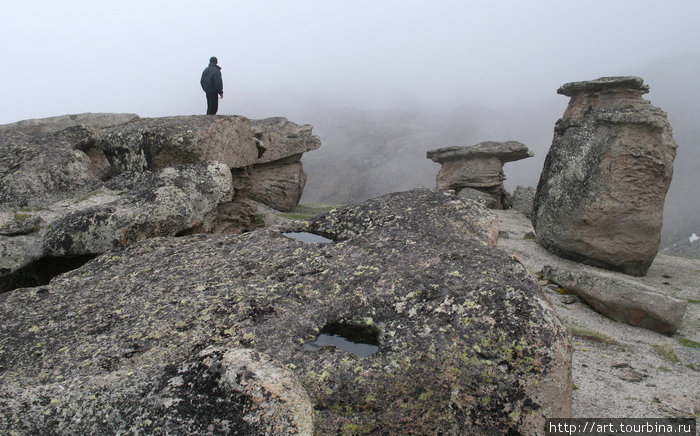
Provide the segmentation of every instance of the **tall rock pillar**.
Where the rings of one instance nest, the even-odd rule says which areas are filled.
[[[564,84],[556,93],[572,97],[563,117],[556,123],[552,145],[546,158],[534,202],[533,223],[539,240],[543,246],[562,257],[637,276],[645,275],[659,248],[664,201],[672,176],[672,166],[677,146],[672,137],[672,130],[665,113],[640,97],[649,90],[640,77],[605,77],[596,80]]]

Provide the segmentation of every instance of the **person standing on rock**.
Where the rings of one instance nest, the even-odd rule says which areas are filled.
[[[218,108],[218,97],[223,99],[223,84],[221,72],[221,67],[217,66],[219,60],[215,57],[211,57],[209,63],[208,67],[204,69],[200,82],[202,88],[206,94],[207,104],[207,115],[216,115]]]

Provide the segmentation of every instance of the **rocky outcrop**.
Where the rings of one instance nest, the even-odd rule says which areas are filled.
[[[697,378],[700,367],[700,350],[696,347],[700,339],[700,305],[697,300],[698,291],[697,282],[700,260],[658,254],[646,276],[635,277],[578,263],[561,258],[544,249],[535,239],[523,239],[523,235],[533,231],[528,219],[516,210],[499,211],[499,229],[511,236],[507,239],[499,239],[499,248],[518,257],[530,271],[538,271],[549,264],[557,271],[583,272],[619,278],[668,297],[688,301],[683,321],[677,331],[671,336],[636,327],[602,316],[589,304],[552,283],[540,281],[546,294],[550,297],[561,321],[571,332],[574,339],[573,380],[578,389],[573,392],[572,417],[583,418],[592,416],[607,417],[619,416],[623,409],[627,416],[650,416],[665,417],[690,416],[695,413],[694,408],[685,406],[690,399],[698,400],[697,384],[688,382]],[[616,293],[609,287],[621,285],[613,281],[599,282],[603,293]],[[681,402],[668,398],[670,392]]]
[[[545,417],[570,417],[572,387],[570,340],[541,290],[522,265],[504,252],[488,247],[495,216],[472,202],[462,202],[453,195],[422,190],[384,196],[360,205],[336,209],[307,223],[283,228],[266,228],[240,235],[201,234],[177,238],[151,238],[99,257],[45,286],[0,294],[0,432],[27,434],[110,434],[128,432],[183,434],[224,434],[236,429],[247,434],[311,434],[348,434],[543,434]],[[347,329],[349,342],[375,342],[376,352],[362,358],[340,345],[312,345],[330,325]],[[308,244],[283,236],[287,231],[309,231],[331,238],[335,243]]]
[[[588,270],[571,270],[547,266],[541,270],[542,278],[558,284],[563,288],[579,296],[592,306],[595,310],[610,318],[632,325],[656,331],[665,334],[671,334],[676,331],[684,317],[687,301],[675,298],[659,293],[653,288],[613,274]]]
[[[281,118],[253,121],[239,116],[142,118],[128,114],[84,114],[21,122],[0,127],[0,292],[16,287],[40,284],[33,263],[42,259],[97,255],[113,248],[121,248],[144,238],[204,232],[241,232],[256,228],[256,200],[278,209],[293,210],[301,196],[306,178],[300,159],[303,153],[321,145],[319,139],[311,134],[311,125],[300,126]]]
[[[527,217],[531,219],[532,215],[535,193],[536,195],[536,189],[533,187],[529,187],[517,186],[515,190],[512,195],[512,204],[511,208],[516,210],[522,213]]]
[[[487,141],[472,146],[458,147],[451,147],[427,151],[428,158],[442,165],[437,177],[437,189],[461,191],[466,189],[480,191],[487,194],[492,200],[485,202],[488,207],[496,209],[503,209],[506,205],[503,183],[504,178],[503,167],[504,163],[535,156],[525,145],[515,141],[499,142]],[[473,192],[467,196],[475,197]]]
[[[300,126],[290,122],[285,118],[278,117],[252,121],[252,128],[258,147],[262,152],[252,169],[250,188],[247,193],[250,198],[281,211],[290,211],[295,208],[302,196],[306,180],[306,174],[300,161],[302,154],[320,147],[320,141],[318,137],[312,135],[312,127],[308,125]]]
[[[575,262],[555,255],[540,245],[537,240],[525,237],[532,232],[531,222],[521,213],[515,210],[496,211],[499,216],[499,248],[513,254],[525,264],[529,271],[544,273],[543,278],[550,281],[549,286],[565,295],[556,294],[566,302],[577,295],[588,307],[616,321],[668,335],[673,332],[699,342],[697,319],[700,315],[700,305],[694,303],[697,299],[697,273],[700,269],[700,263],[696,260],[660,254],[655,257],[654,262],[647,275],[636,277]],[[700,353],[693,364],[700,362]],[[640,335],[649,333],[639,332]],[[634,329],[629,332],[635,334]]]
[[[665,113],[640,97],[649,90],[639,77],[610,77],[591,81],[570,83],[561,87],[557,93],[572,97],[563,116],[556,124],[553,142],[545,162],[535,198],[533,221],[538,239],[545,247],[560,256],[637,276],[644,275],[652,262],[659,246],[664,199],[672,177],[672,166],[677,147]]]
[[[200,222],[222,202],[230,201],[232,196],[231,173],[227,166],[219,162],[181,167],[169,167],[157,172],[140,173],[135,178],[108,184],[112,188],[127,188],[122,190],[106,192],[107,198],[112,197],[112,201],[103,201],[64,215],[51,223],[43,238],[44,254],[52,257],[100,254],[115,248],[122,248],[140,240],[152,237],[175,235],[192,227],[194,223]]]
[[[38,119],[30,119],[8,124],[0,125],[0,132],[5,132],[9,131],[18,132],[31,136],[43,135],[60,131],[70,127],[83,125],[95,128],[104,128],[124,124],[140,118],[138,115],[125,113],[85,113],[83,114],[74,114]]]

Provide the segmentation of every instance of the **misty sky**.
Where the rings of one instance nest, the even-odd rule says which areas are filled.
[[[606,75],[633,74],[631,69],[654,59],[700,52],[700,0],[598,0],[580,1],[358,0],[210,1],[88,0],[36,1],[0,0],[0,123],[72,113],[95,112],[133,112],[143,116],[204,114],[206,105],[198,80],[211,55],[217,56],[224,76],[225,98],[220,103],[220,114],[241,114],[257,118],[276,115],[290,105],[313,102],[360,107],[385,108],[413,105],[456,106],[467,103],[497,106],[530,100],[556,98],[555,89],[565,82],[591,79]]]

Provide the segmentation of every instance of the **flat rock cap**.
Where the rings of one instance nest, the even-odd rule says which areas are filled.
[[[530,151],[524,144],[516,141],[497,142],[495,141],[486,141],[470,146],[459,146],[443,148],[427,151],[427,158],[439,163],[451,160],[491,156],[496,157],[504,163],[523,159],[534,156],[534,152]]]
[[[556,92],[559,94],[570,96],[583,92],[597,92],[614,89],[635,89],[643,91],[642,94],[649,92],[649,86],[643,84],[643,78],[635,76],[613,76],[611,77],[603,77],[593,80],[567,83],[561,86]]]

